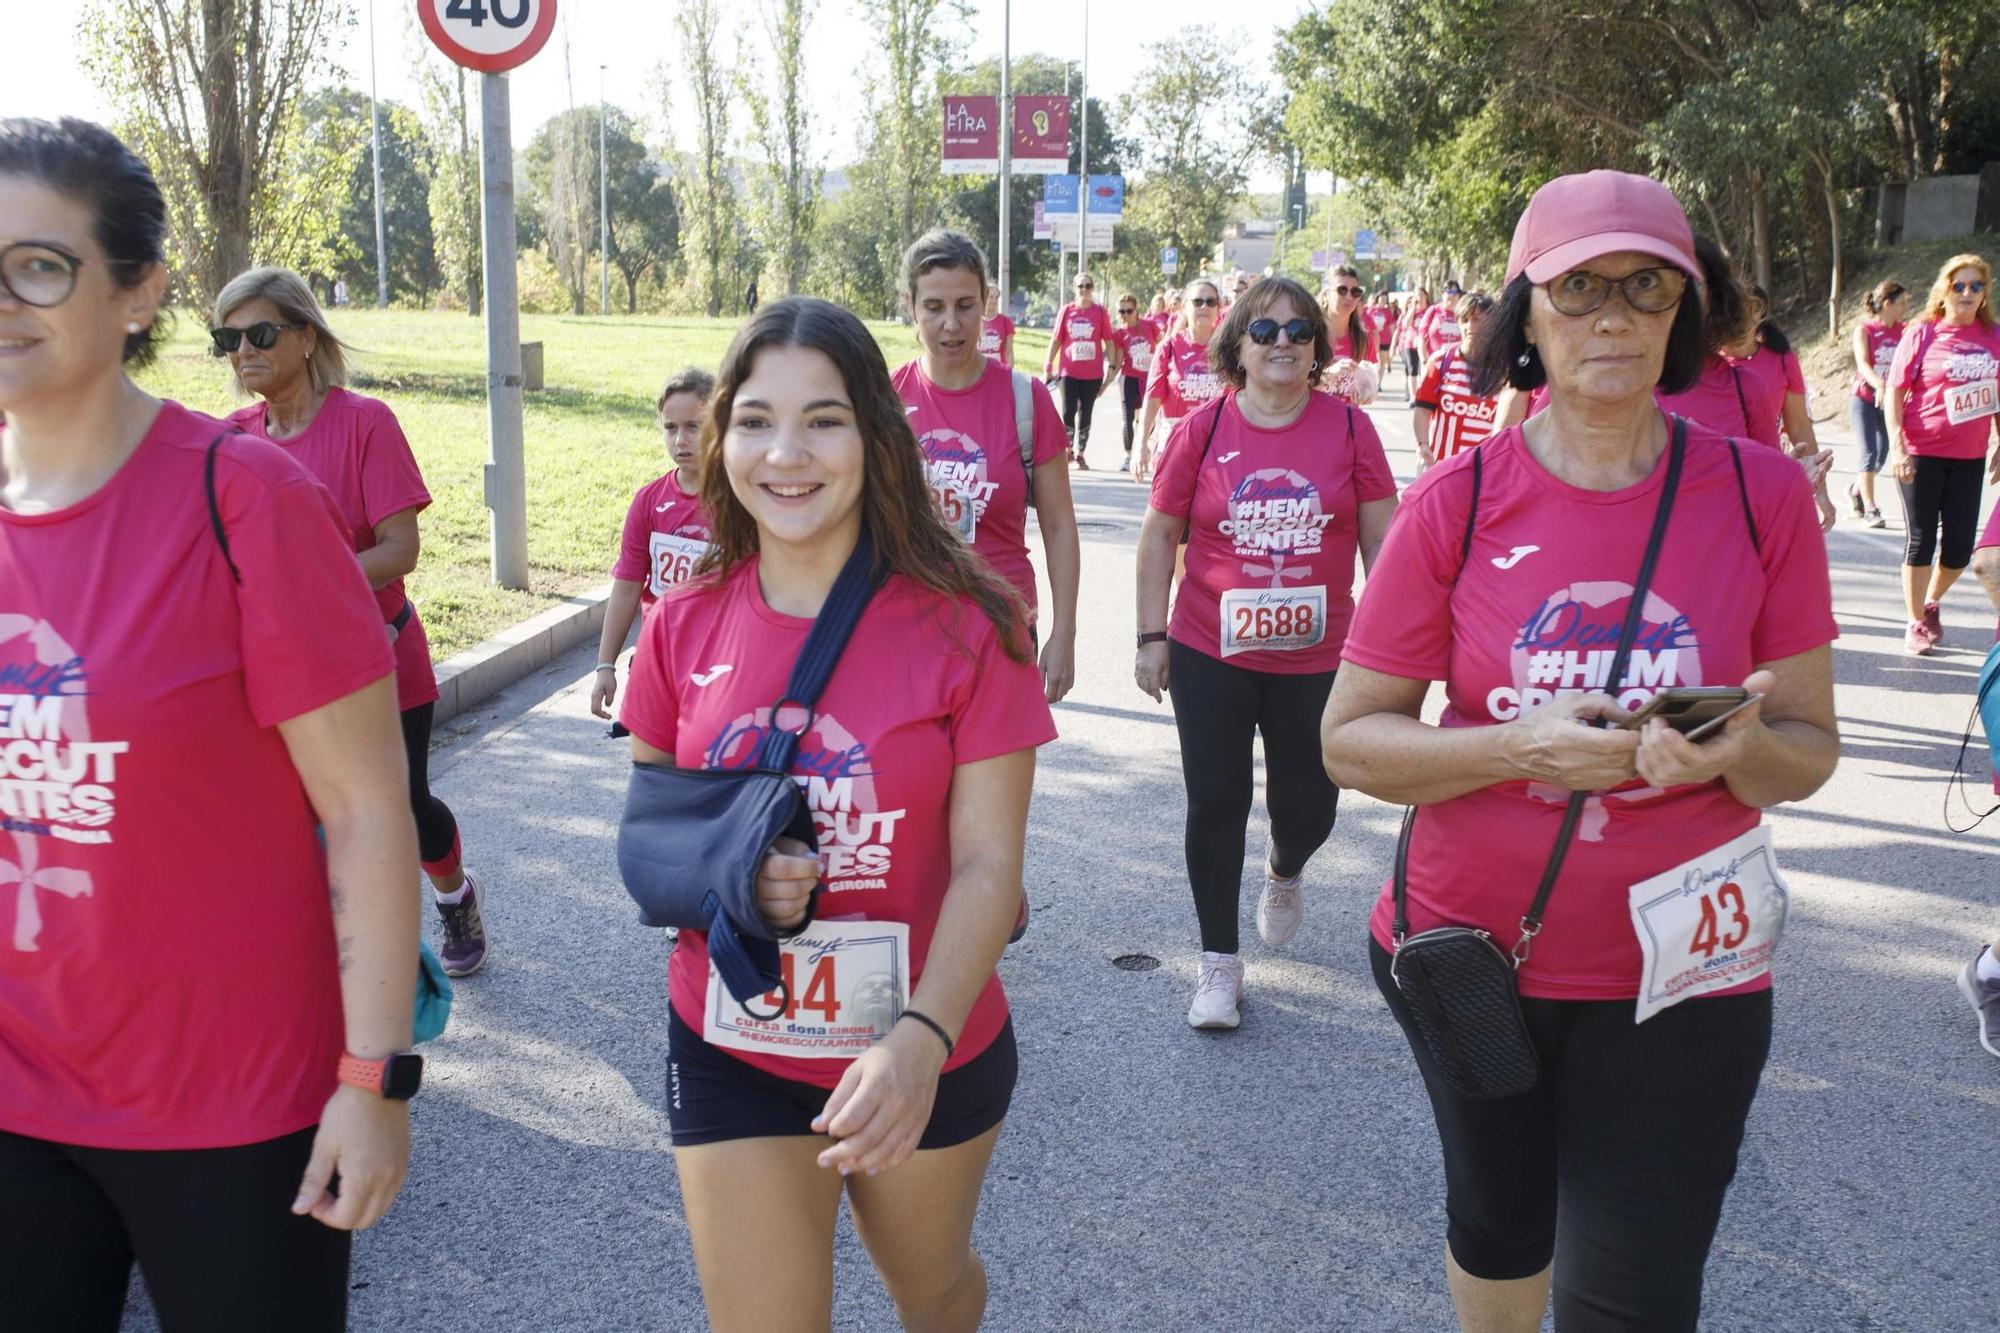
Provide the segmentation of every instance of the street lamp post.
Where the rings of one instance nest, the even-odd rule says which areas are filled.
[[[1089,194],[1088,117],[1089,0],[1083,0],[1083,59],[1080,73],[1081,87],[1081,129],[1079,143],[1078,212],[1079,253],[1077,273],[1081,275],[1088,267],[1088,245],[1087,210]]]
[[[371,129],[375,236],[378,285],[378,307],[385,309],[389,301],[388,271],[386,254],[381,151],[381,122],[377,98],[376,61],[374,23],[374,1],[370,0],[369,15]]]
[[[1011,142],[1014,122],[1011,95],[1011,0],[1003,0],[1003,49],[1000,73],[1000,120],[997,244],[997,284],[1001,314],[1006,315],[1009,307],[1011,258],[1010,223],[1011,197]]]
[[[606,125],[607,107],[605,95],[605,65],[600,63],[600,258],[601,280],[601,315],[608,316],[609,311],[608,238],[608,162],[606,150],[607,136]]]

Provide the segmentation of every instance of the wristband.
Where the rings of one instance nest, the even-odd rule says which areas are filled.
[[[955,1044],[942,1025],[923,1013],[912,1009],[904,1009],[899,1016],[899,1020],[903,1018],[914,1019],[932,1031],[944,1045],[948,1061],[955,1053]]]
[[[602,662],[597,665],[595,669],[598,671],[612,670],[615,674],[616,668],[616,662]]]
[[[1166,631],[1140,632],[1137,637],[1137,645],[1141,648],[1150,644],[1166,642],[1170,638]]]

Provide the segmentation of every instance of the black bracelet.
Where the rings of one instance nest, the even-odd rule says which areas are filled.
[[[1151,644],[1166,642],[1170,638],[1166,631],[1141,632],[1137,637],[1138,646],[1142,648]]]
[[[942,1025],[923,1013],[912,1009],[903,1009],[898,1019],[905,1018],[914,1019],[932,1031],[945,1046],[948,1060],[955,1054],[955,1044]]]

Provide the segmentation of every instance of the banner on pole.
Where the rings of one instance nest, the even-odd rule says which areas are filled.
[[[1377,248],[1377,239],[1374,231],[1366,229],[1355,232],[1354,254],[1357,259],[1370,260],[1376,258]]]
[[[1113,222],[1122,221],[1124,194],[1124,177],[1116,175],[1091,175],[1088,211],[1093,223],[1100,220]],[[1078,212],[1078,178],[1072,174],[1050,174],[1045,178],[1043,200],[1050,217],[1073,216]]]
[[[1088,239],[1090,252],[1110,253],[1113,249],[1116,225],[1111,219],[1100,216],[1091,216],[1088,221]],[[1050,213],[1049,218],[1053,238],[1073,253],[1077,248],[1077,218],[1073,211],[1068,213]]]
[[[1342,266],[1348,262],[1347,252],[1337,249],[1330,252],[1328,256],[1330,268]]]
[[[1311,263],[1311,268],[1313,272],[1323,273],[1329,270],[1332,266],[1328,251],[1324,249],[1317,249],[1312,252]]]
[[[1011,169],[1020,174],[1048,174],[1066,172],[1070,165],[1069,137],[1071,110],[1070,99],[1062,96],[1018,96],[1014,97],[1014,119]]]
[[[997,174],[999,167],[999,106],[997,97],[974,95],[948,95],[943,99],[942,152],[942,172],[947,175],[970,174]]]
[[[1033,240],[1048,240],[1053,236],[1047,212],[1046,202],[1038,200],[1033,204]]]

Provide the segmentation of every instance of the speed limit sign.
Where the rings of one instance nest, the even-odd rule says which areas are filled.
[[[456,64],[487,73],[500,73],[524,64],[541,50],[553,31],[558,0],[417,0],[418,16],[432,42]]]

